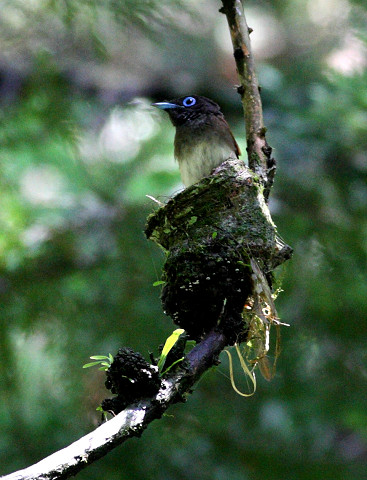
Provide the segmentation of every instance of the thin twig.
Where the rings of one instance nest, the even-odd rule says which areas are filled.
[[[251,30],[247,24],[244,12],[243,5],[241,0],[222,0],[223,7],[220,11],[226,15],[231,35],[234,53],[240,84],[238,91],[241,96],[244,112],[249,166],[260,178],[264,187],[264,196],[267,201],[272,186],[276,168],[275,161],[271,156],[272,149],[266,142],[261,99],[258,82],[255,71],[254,60],[251,49],[250,34]]]

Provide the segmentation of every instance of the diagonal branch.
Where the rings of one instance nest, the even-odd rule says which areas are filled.
[[[123,442],[134,436],[140,436],[147,426],[155,419],[160,418],[166,409],[173,403],[180,401],[184,395],[189,393],[192,387],[204,372],[218,362],[218,356],[228,342],[225,336],[221,333],[213,330],[195,347],[186,355],[187,367],[161,383],[162,387],[154,398],[143,400],[127,408],[115,417],[70,445],[29,467],[2,477],[1,480],[56,480],[67,479],[105,455]]]
[[[264,187],[264,196],[267,201],[272,186],[276,168],[275,161],[271,156],[272,148],[267,144],[265,136],[266,130],[263,121],[262,105],[257,77],[255,71],[254,60],[251,49],[250,36],[251,30],[247,24],[242,0],[222,0],[223,6],[220,11],[226,15],[232,40],[233,48],[240,84],[238,91],[241,96],[244,112],[249,166],[260,178]]]

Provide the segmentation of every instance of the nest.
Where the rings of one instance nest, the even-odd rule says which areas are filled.
[[[253,266],[257,266],[256,270],[261,272],[270,290],[273,270],[291,256],[292,249],[280,239],[264,199],[263,188],[255,174],[239,160],[228,160],[217,168],[213,174],[178,194],[149,217],[145,232],[147,237],[159,245],[167,254],[162,276],[164,283],[161,295],[164,311],[195,340],[200,340],[211,328],[219,328],[227,335],[229,345],[245,339],[248,328],[242,314],[246,302],[258,289]]]

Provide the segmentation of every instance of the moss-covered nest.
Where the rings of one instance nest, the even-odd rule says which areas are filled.
[[[194,339],[198,340],[216,325],[226,333],[230,344],[242,337],[246,330],[242,317],[242,312],[247,298],[252,294],[254,286],[251,264],[251,258],[255,261],[270,283],[272,270],[291,256],[292,249],[279,238],[263,196],[263,188],[251,170],[240,160],[225,162],[209,177],[178,194],[148,218],[145,235],[162,247],[167,255],[162,278],[165,283],[162,292],[162,300],[165,312]]]

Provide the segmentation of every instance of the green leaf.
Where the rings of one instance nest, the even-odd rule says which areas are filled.
[[[188,222],[188,224],[189,226],[194,224],[194,222],[195,224],[197,220],[197,216],[192,216]]]
[[[113,361],[113,357],[109,352],[109,356],[102,355],[98,355],[90,356],[90,360],[91,359],[96,361],[88,363],[84,365],[83,364],[83,368],[88,368],[93,366],[100,365],[99,371],[100,370],[104,370],[106,371],[110,366]]]
[[[160,280],[159,281],[155,281],[153,284],[154,287],[165,284],[167,282]]]
[[[250,264],[247,264],[242,261],[237,261],[237,265],[238,264],[245,267],[250,267]]]
[[[82,368],[87,368],[100,364],[100,361],[96,361],[94,362],[89,363],[85,364],[84,364]]]
[[[184,359],[184,357],[181,358],[172,363],[165,371],[161,373],[161,376],[163,376],[172,369],[172,367],[179,363],[180,361],[181,363]]]
[[[212,233],[212,238],[215,239],[217,237],[218,233],[219,232],[215,231]]]
[[[185,331],[182,329],[176,329],[167,339],[162,350],[159,361],[158,362],[158,370],[161,372],[165,363],[166,358],[168,354],[178,340],[180,336]]]

